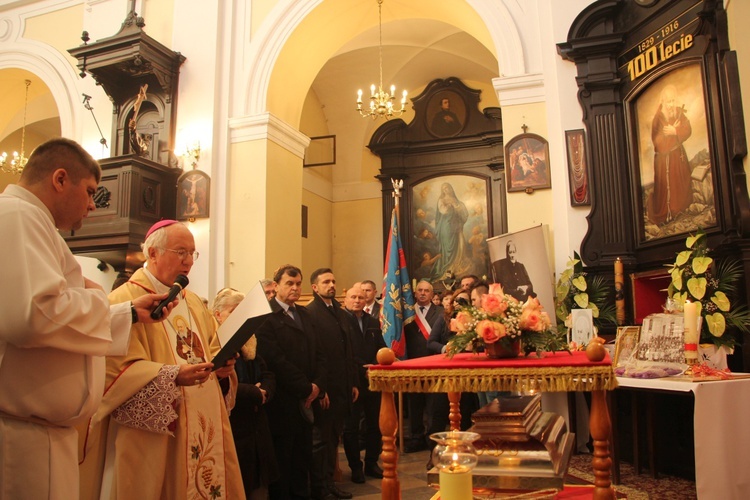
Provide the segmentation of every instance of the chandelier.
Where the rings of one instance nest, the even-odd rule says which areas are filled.
[[[362,117],[371,117],[374,119],[381,117],[388,119],[394,116],[399,116],[405,112],[407,90],[403,91],[399,109],[394,108],[396,87],[391,84],[390,93],[383,91],[382,39],[382,6],[383,0],[378,0],[379,18],[379,85],[376,92],[375,84],[371,85],[371,92],[369,108],[363,108],[362,95],[362,89],[358,90],[357,105],[357,109]]]
[[[25,82],[26,87],[25,92],[25,98],[23,122],[20,154],[14,150],[12,157],[9,159],[9,155],[5,152],[0,153],[0,171],[7,173],[20,174],[28,161],[24,154],[25,135],[25,131],[27,115],[27,110],[29,86],[31,85],[31,81],[27,79]]]

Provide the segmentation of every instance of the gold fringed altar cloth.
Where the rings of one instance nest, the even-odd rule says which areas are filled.
[[[429,392],[433,393],[448,392],[511,391],[559,392],[612,390],[618,386],[609,357],[600,362],[589,361],[583,351],[570,352],[546,352],[540,358],[533,354],[529,356],[509,359],[489,359],[484,354],[460,353],[449,359],[446,355],[436,355],[396,362],[391,365],[373,365],[369,367],[369,388],[374,391],[407,392]]]

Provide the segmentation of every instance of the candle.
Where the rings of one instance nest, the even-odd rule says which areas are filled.
[[[619,256],[614,263],[614,277],[615,289],[616,311],[616,317],[618,325],[625,325],[625,307],[624,284],[623,264]]]
[[[692,344],[697,344],[699,338],[697,329],[698,319],[698,303],[694,302],[686,301],[684,307],[684,321],[685,343]]]
[[[440,469],[439,474],[440,496],[440,500],[464,500],[472,498],[472,475],[470,469],[465,466],[457,465]]]

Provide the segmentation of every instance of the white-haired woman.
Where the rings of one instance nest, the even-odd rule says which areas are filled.
[[[278,469],[274,454],[274,449],[267,418],[263,405],[273,396],[276,384],[274,374],[267,370],[265,362],[256,353],[257,340],[254,334],[241,349],[241,356],[234,365],[239,381],[235,405],[230,415],[230,420],[246,495],[249,500],[264,499],[268,498],[268,484],[278,477]],[[222,324],[243,299],[245,295],[231,288],[225,288],[218,293],[213,302],[213,314],[218,324]]]

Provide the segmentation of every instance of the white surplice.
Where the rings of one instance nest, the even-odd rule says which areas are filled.
[[[106,294],[100,290],[86,289],[80,266],[55,227],[51,213],[35,195],[20,186],[10,184],[0,196],[0,233],[3,239],[0,256],[0,500],[78,498],[78,458],[76,425],[86,422],[98,407],[103,392],[105,369],[104,355],[126,353],[131,324],[130,304],[110,305]]]

